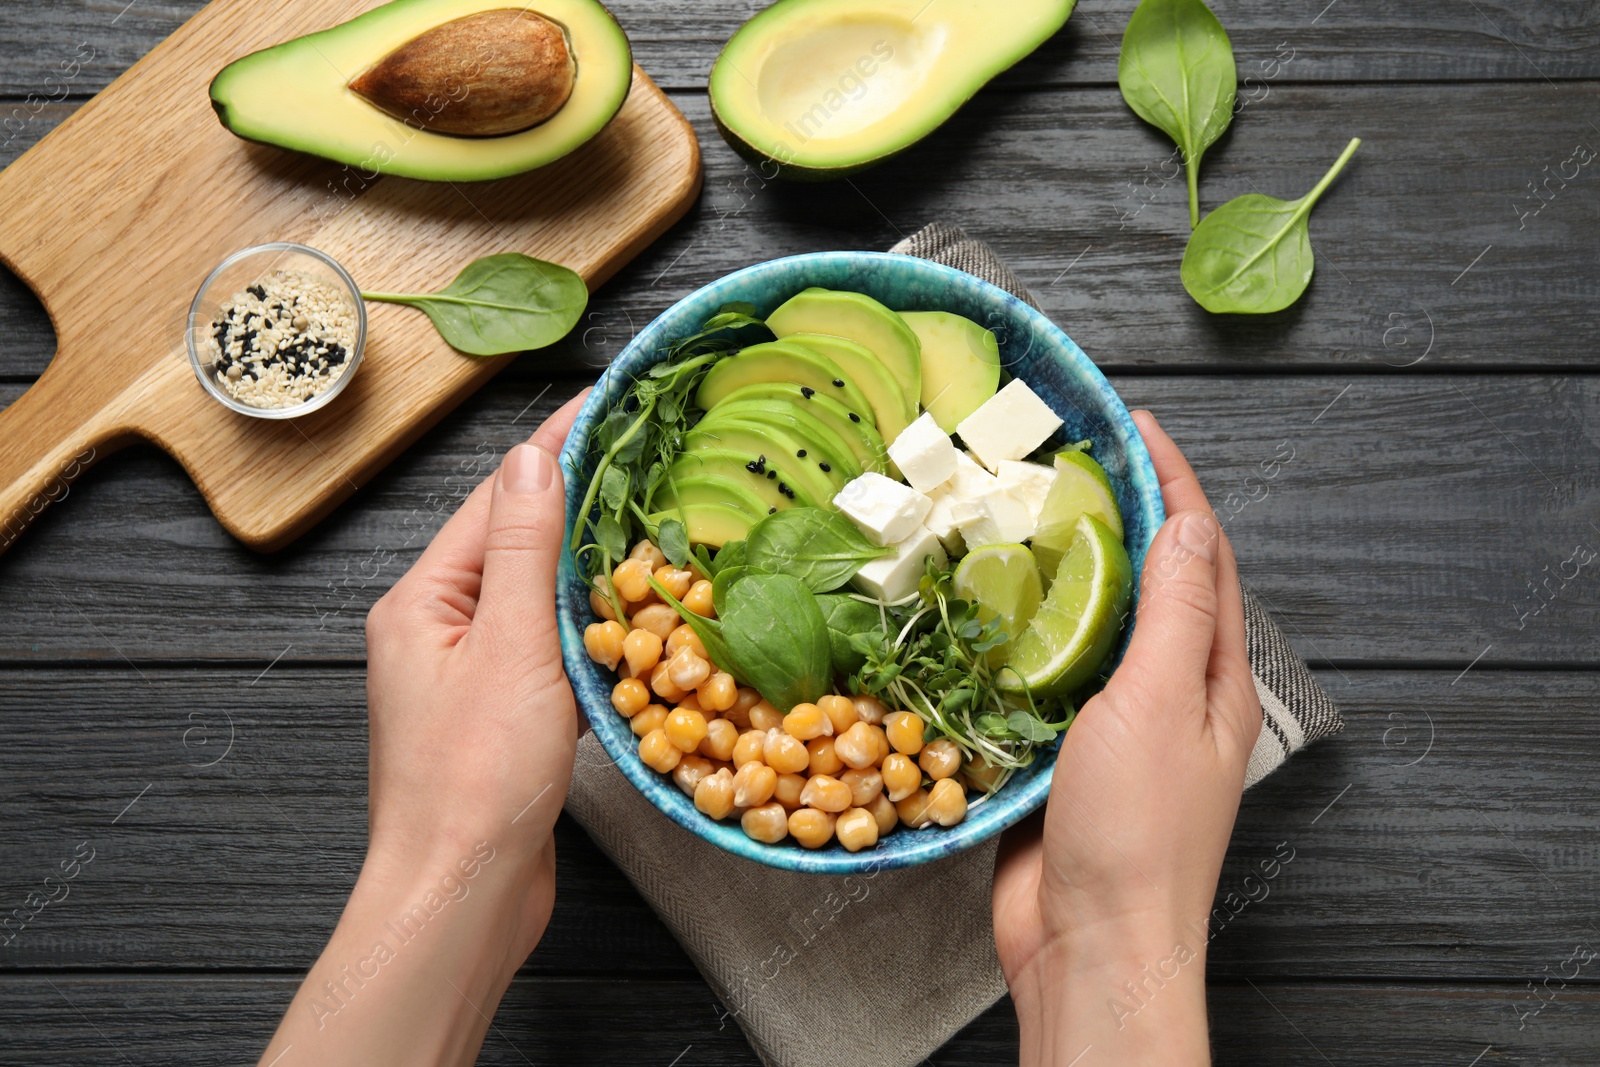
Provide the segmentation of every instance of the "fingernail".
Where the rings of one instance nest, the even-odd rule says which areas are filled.
[[[1185,517],[1178,529],[1177,536],[1180,546],[1209,563],[1214,563],[1216,559],[1219,533],[1215,520],[1208,516],[1192,514]]]
[[[505,491],[515,493],[536,493],[548,488],[551,483],[555,467],[554,458],[541,448],[531,444],[520,444],[509,450],[501,470],[501,486]]]

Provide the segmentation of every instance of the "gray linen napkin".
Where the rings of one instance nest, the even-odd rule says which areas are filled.
[[[996,841],[928,866],[840,877],[798,874],[770,868],[727,854],[679,827],[630,786],[591,732],[582,738],[566,807],[671,928],[725,1006],[719,1023],[737,1022],[767,1067],[914,1067],[1007,992],[992,937],[991,890]],[[1247,785],[1253,785],[1297,750],[1344,727],[1336,708],[1249,592],[1244,595],[1250,660],[1265,714],[1262,730],[1249,763]],[[940,262],[987,280],[1035,305],[1023,284],[989,247],[954,227],[934,223],[890,250]]]

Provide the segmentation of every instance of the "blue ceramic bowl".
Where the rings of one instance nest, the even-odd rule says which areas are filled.
[[[588,454],[590,434],[635,379],[657,361],[668,341],[697,332],[703,322],[728,302],[749,302],[764,316],[803,289],[814,286],[863,292],[898,310],[941,310],[961,314],[985,325],[997,334],[1004,368],[1024,381],[1066,421],[1059,438],[1069,442],[1089,437],[1115,488],[1126,526],[1126,542],[1137,576],[1151,541],[1164,517],[1158,482],[1145,447],[1124,404],[1083,351],[1046,317],[1006,292],[961,271],[909,256],[862,252],[828,252],[795,256],[758,264],[726,276],[679,301],[645,328],[607,369],[581,411],[561,458],[567,482],[568,543],[594,464]],[[735,819],[720,824],[701,814],[671,780],[640,763],[629,724],[609,704],[616,675],[591,661],[583,648],[582,632],[595,619],[572,553],[563,552],[558,577],[558,611],[565,666],[579,702],[611,759],[637,788],[672,820],[722,849],[771,866],[804,872],[840,874],[914,865],[953,855],[993,836],[1037,809],[1046,800],[1056,753],[1045,752],[994,796],[974,805],[964,821],[953,828],[897,829],[872,849],[852,854],[836,844],[811,852],[789,841],[771,846],[748,839]],[[1127,641],[1126,634],[1114,654],[1119,663]]]

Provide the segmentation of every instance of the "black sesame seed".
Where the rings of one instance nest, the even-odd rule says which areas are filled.
[[[767,479],[776,479],[778,473],[774,470],[772,471],[768,471],[766,475]]]
[[[778,509],[774,506],[770,506],[767,514],[775,514]]]
[[[755,461],[751,461],[745,465],[746,469],[751,473],[759,475],[761,471]]]
[[[836,378],[832,380],[832,384],[836,387],[843,388],[846,383],[841,379]]]
[[[850,420],[855,423],[860,423],[861,420],[859,415],[854,412],[850,412],[849,415]]]
[[[803,397],[808,400],[812,398],[815,392],[814,388],[802,386],[801,390]]]
[[[247,288],[247,291],[253,295],[259,300],[265,300],[266,292],[260,285],[254,285]]]
[[[801,449],[797,451],[797,458],[803,458],[807,455],[807,451],[805,449]]]
[[[824,472],[831,472],[831,466],[826,462],[819,462],[819,468]]]

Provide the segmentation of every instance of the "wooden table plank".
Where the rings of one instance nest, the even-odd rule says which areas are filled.
[[[1596,528],[1599,379],[1589,378],[1387,376],[1383,377],[1114,378],[1128,403],[1153,408],[1188,451],[1237,544],[1246,580],[1278,614],[1291,641],[1307,658],[1344,663],[1382,662],[1511,664],[1595,663],[1600,600],[1595,566],[1574,553],[1600,549]],[[274,557],[258,557],[227,537],[172,462],[143,449],[102,462],[0,559],[0,662],[79,660],[244,660],[262,665],[280,653],[297,660],[362,658],[364,613],[420,552],[442,520],[503,454],[584,383],[559,380],[494,386],[470,401],[295,547]]]
[[[1421,0],[1323,0],[1286,4],[1272,0],[1221,0],[1213,5],[1231,35],[1243,78],[1317,81],[1370,80],[1556,79],[1600,76],[1600,14],[1590,5],[1567,1],[1520,5],[1511,0],[1482,0],[1470,5],[1444,5]],[[43,0],[12,0],[0,8],[0,41],[39,42],[41,47],[13,49],[0,73],[0,97],[94,93],[201,7],[201,0],[112,0],[67,5]],[[612,0],[607,4],[629,34],[637,61],[664,87],[701,89],[721,44],[767,0]],[[1062,33],[999,82],[1003,86],[1114,83],[1117,47],[1135,0],[1081,3]],[[60,63],[79,57],[80,70],[68,77]],[[1279,55],[1293,58],[1262,66]]]
[[[10,823],[0,899],[15,907],[86,840],[95,853],[64,900],[46,908],[0,952],[0,968],[268,968],[296,973],[317,953],[346,898],[365,845],[365,703],[362,671],[278,666],[262,676],[259,668],[0,670],[0,803]],[[1348,716],[1348,732],[1301,755],[1246,797],[1220,884],[1211,962],[1214,974],[1232,978],[1539,979],[1559,947],[1600,940],[1591,912],[1600,887],[1593,828],[1600,814],[1592,755],[1600,705],[1600,672],[1474,671],[1458,679],[1456,671],[1325,671],[1318,674]],[[559,828],[558,913],[528,972],[566,975],[689,974],[688,961],[617,871],[568,822]]]
[[[1401,1067],[1465,1067],[1481,1054],[1483,1062],[1552,1067],[1591,1062],[1594,1038],[1588,1017],[1600,1003],[1594,986],[1569,986],[1518,1031],[1518,987],[1506,985],[1279,984],[1263,982],[1213,985],[1208,996],[1216,1062],[1229,1067],[1281,1067],[1284,1063],[1355,1063]],[[45,1067],[113,1062],[250,1062],[260,1053],[294,991],[294,980],[284,977],[40,976],[0,979],[0,1015],[30,1020],[6,1045],[18,1061]],[[513,983],[497,1013],[478,1063],[490,1067],[559,1062],[566,1067],[619,1064],[752,1067],[758,1062],[733,1023],[717,1029],[719,1011],[708,987],[697,981],[589,981],[520,978]],[[1010,1001],[1004,999],[926,1061],[925,1067],[989,1067],[1017,1060],[1016,1024]]]
[[[1189,230],[1182,180],[1161,136],[1132,117],[1114,90],[985,95],[922,145],[851,182],[814,186],[768,181],[721,143],[701,95],[675,98],[698,130],[706,165],[705,193],[689,217],[599,293],[581,331],[526,365],[593,366],[677,298],[735,269],[774,256],[833,248],[882,248],[933,220],[957,223],[996,245],[1051,313],[1104,367],[1147,373],[1201,370],[1256,373],[1287,368],[1432,373],[1474,368],[1593,370],[1587,309],[1600,300],[1600,247],[1591,239],[1600,203],[1599,158],[1581,167],[1582,151],[1600,153],[1600,137],[1582,118],[1600,84],[1286,87],[1244,113],[1227,139],[1207,155],[1202,193],[1206,209],[1253,189],[1291,198],[1308,190],[1352,134],[1365,138],[1362,150],[1312,218],[1319,273],[1298,305],[1272,316],[1209,317],[1183,292],[1177,271]],[[28,380],[46,366],[55,342],[38,304],[10,277],[0,287],[0,379]],[[66,115],[65,104],[45,112],[1,160]]]

